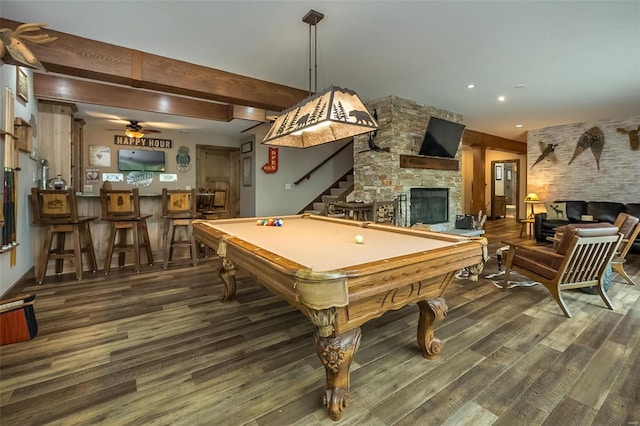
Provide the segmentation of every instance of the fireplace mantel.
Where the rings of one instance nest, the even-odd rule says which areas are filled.
[[[455,159],[450,159],[435,157],[414,156],[406,155],[400,155],[400,168],[412,168],[431,169],[442,170],[459,171],[459,161]]]

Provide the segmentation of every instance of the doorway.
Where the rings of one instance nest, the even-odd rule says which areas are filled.
[[[514,159],[512,160],[496,160],[491,162],[491,217],[495,219],[503,217],[517,220],[519,216],[520,184],[520,159]]]
[[[227,198],[225,212],[218,216],[221,218],[231,218],[239,216],[240,176],[240,149],[236,148],[205,145],[196,145],[196,187],[199,193],[212,193],[216,190],[226,190]]]

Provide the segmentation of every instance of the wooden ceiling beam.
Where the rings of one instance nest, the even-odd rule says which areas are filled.
[[[464,132],[462,142],[465,146],[477,147],[475,146],[491,149],[510,152],[520,154],[527,154],[527,143],[500,137],[467,129]]]
[[[51,99],[107,106],[160,113],[226,122],[234,118],[244,118],[231,116],[232,105],[214,103],[209,101],[187,98],[126,87],[93,82],[48,74],[34,73],[34,97],[41,99]]]
[[[193,97],[275,111],[281,111],[299,102],[309,95],[307,91],[181,61],[64,33],[45,28],[43,32],[58,39],[46,44],[28,43],[28,47],[48,71],[72,76]],[[0,17],[0,27],[14,29],[22,23]]]

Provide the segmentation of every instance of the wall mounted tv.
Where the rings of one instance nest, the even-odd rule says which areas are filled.
[[[435,117],[430,117],[420,150],[418,155],[450,158],[454,158],[457,152],[465,127],[465,125],[449,121]]]
[[[136,150],[118,149],[118,167],[119,171],[140,171],[161,172],[165,171],[165,151],[140,150]]]

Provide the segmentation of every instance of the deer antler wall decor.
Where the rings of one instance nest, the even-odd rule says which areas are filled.
[[[33,23],[19,25],[14,31],[8,28],[0,28],[0,60],[4,55],[7,50],[14,60],[26,66],[38,69],[47,72],[44,67],[23,42],[30,42],[36,44],[48,43],[57,39],[57,37],[53,37],[47,34],[24,34],[28,32],[38,31],[42,29],[41,27],[46,27],[47,24]]]
[[[636,129],[627,130],[623,128],[617,128],[617,133],[627,134],[629,137],[629,141],[631,149],[635,151],[640,149],[640,124]]]

